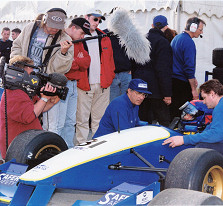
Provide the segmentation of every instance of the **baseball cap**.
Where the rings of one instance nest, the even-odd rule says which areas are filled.
[[[162,15],[157,15],[159,16],[154,17],[153,22],[153,24],[156,28],[161,29],[164,27],[168,25],[167,20],[167,18],[166,17]]]
[[[55,29],[60,29],[58,30],[64,29],[65,22],[66,16],[67,15],[63,12],[58,10],[50,10],[47,12],[46,19],[46,24],[47,26]]]
[[[87,15],[91,15],[97,17],[101,17],[102,20],[105,20],[105,17],[103,16],[101,11],[96,9],[90,9],[89,11],[88,9]]]
[[[138,92],[149,94],[153,94],[149,91],[148,92],[148,87],[147,82],[146,82],[141,79],[132,79],[129,84],[128,88],[129,88]]]
[[[86,34],[91,35],[90,30],[90,25],[89,21],[85,20],[87,19],[81,18],[76,18],[72,20],[72,23],[76,25],[81,27],[81,28]]]

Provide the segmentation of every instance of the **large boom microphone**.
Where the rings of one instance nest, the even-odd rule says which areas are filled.
[[[133,19],[133,16],[127,11],[121,8],[117,8],[108,18],[108,30],[113,32],[116,35],[118,35],[120,42],[120,44],[126,48],[126,52],[127,56],[131,59],[134,59],[137,63],[144,64],[150,60],[150,43],[146,37],[137,26]]]
[[[137,63],[144,64],[150,60],[150,43],[146,38],[146,36],[142,33],[133,20],[133,18],[129,12],[123,9],[119,8],[117,8],[108,18],[108,30],[111,32],[104,34],[100,35],[91,37],[88,37],[83,39],[72,41],[72,43],[76,43],[86,41],[93,39],[107,37],[105,36],[117,35],[120,41],[120,44],[126,48],[126,52],[127,56],[131,59],[134,59]],[[44,49],[48,49],[61,46],[59,45],[61,44],[55,44],[57,45],[53,45],[42,48]]]

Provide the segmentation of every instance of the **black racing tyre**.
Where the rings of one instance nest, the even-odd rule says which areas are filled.
[[[221,83],[222,85],[223,83],[223,68],[217,67],[213,69],[213,77],[212,75],[213,79],[218,79]]]
[[[171,189],[167,189],[161,192],[152,199],[148,205],[152,205],[150,206],[157,205],[189,205],[193,206],[202,205],[223,205],[223,201],[219,198],[215,196],[201,192],[184,189],[174,188],[169,188]]]
[[[167,171],[165,181],[165,188],[179,188],[200,191],[211,194],[223,199],[223,157],[220,153],[216,151],[211,149],[197,148],[190,148],[184,150],[177,154],[175,158],[172,161]]]
[[[29,165],[29,169],[54,156],[62,151],[64,151],[68,149],[67,145],[63,138],[56,134],[55,133],[42,130],[30,130],[23,132],[17,136],[15,138],[11,143],[7,151],[6,156],[6,161],[8,161],[14,158],[15,158],[18,163],[28,164]]]
[[[212,63],[217,67],[223,67],[223,48],[215,48],[212,53]]]

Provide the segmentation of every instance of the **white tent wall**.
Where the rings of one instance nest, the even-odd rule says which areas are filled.
[[[131,11],[139,28],[146,34],[151,27],[153,16],[161,14],[168,18],[169,27],[175,29],[179,33],[184,30],[186,22],[189,17],[197,16],[205,21],[207,25],[204,30],[203,38],[194,39],[197,49],[197,67],[196,74],[199,84],[203,83],[206,70],[212,71],[214,67],[212,63],[212,50],[218,47],[222,47],[223,31],[221,24],[223,19],[223,1],[207,1],[203,0],[191,1],[185,0],[181,1],[177,0],[159,0],[155,1],[137,0],[120,1],[116,0],[110,1],[105,0],[103,1],[88,0],[76,1],[7,1],[1,0],[0,9],[0,30],[6,26],[12,29],[17,27],[23,29],[26,24],[35,19],[38,14],[44,13],[51,8],[58,7],[62,8],[68,13],[67,25],[74,17],[84,16],[88,9],[93,8],[93,7],[102,11],[107,16],[111,10],[113,8],[117,6],[124,8]],[[100,29],[106,29],[106,21],[100,25]]]

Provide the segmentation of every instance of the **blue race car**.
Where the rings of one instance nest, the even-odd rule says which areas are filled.
[[[20,176],[18,181],[18,175],[14,172],[19,170],[23,173],[24,169],[15,169],[18,165],[12,162],[8,162],[4,165],[0,166],[1,171],[5,174],[1,174],[0,187],[0,200],[6,204],[15,205],[46,205],[49,201],[56,188],[60,188],[85,191],[89,191],[108,192],[107,197],[106,195],[96,202],[77,201],[74,205],[106,205],[110,194],[120,193],[116,197],[118,200],[117,205],[136,205],[138,200],[141,205],[145,205],[164,188],[176,187],[201,191],[218,196],[222,199],[223,193],[223,157],[215,150],[188,148],[193,146],[181,146],[173,149],[166,145],[162,146],[163,140],[171,136],[179,135],[179,132],[161,126],[153,125],[149,126],[137,127],[109,134],[87,142],[84,144],[76,146],[57,155],[29,170]],[[8,192],[10,187],[13,187],[12,192]],[[14,185],[18,182],[18,187]]]

